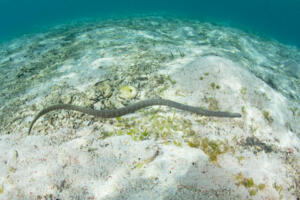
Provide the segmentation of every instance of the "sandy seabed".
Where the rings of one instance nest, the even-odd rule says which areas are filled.
[[[46,32],[27,36],[1,44],[0,59],[0,199],[278,199],[296,199],[300,197],[300,53],[298,49],[228,27],[187,19],[157,16],[140,16],[135,17],[94,21],[88,20],[52,27]],[[109,109],[123,107],[133,102],[158,96],[185,104],[209,109],[242,113],[242,117],[233,119],[206,117],[161,106],[146,108],[132,114],[112,119],[101,119],[71,111],[55,111],[39,119],[30,135],[26,134],[30,123],[36,114],[45,107],[58,103],[68,103],[98,109]],[[134,89],[134,95],[125,97],[120,95],[120,89],[128,86]]]

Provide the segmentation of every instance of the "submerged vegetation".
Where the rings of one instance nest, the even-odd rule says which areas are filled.
[[[239,173],[235,175],[235,179],[236,183],[238,186],[242,186],[248,190],[250,196],[255,196],[259,191],[263,191],[264,190],[266,186],[263,183],[257,184],[254,182],[253,178],[250,177],[250,178],[245,177],[242,173]]]
[[[274,120],[270,114],[269,111],[265,110],[264,109],[263,114],[264,118],[270,123],[272,123]]]
[[[247,88],[246,87],[242,87],[240,90],[240,92],[244,97],[247,93]]]
[[[220,140],[216,139],[214,140],[210,140],[208,137],[202,138],[199,136],[194,135],[194,136],[187,139],[188,145],[191,147],[195,148],[199,148],[206,154],[207,154],[211,162],[215,163],[215,164],[219,165],[218,161],[218,157],[222,154],[229,152],[234,152],[234,148],[230,146],[228,141],[227,140],[224,142]]]
[[[117,128],[116,130],[110,132],[105,134],[105,137],[115,135],[129,135],[135,140],[156,139],[160,139],[164,141],[168,144],[171,142],[177,146],[181,146],[183,141],[182,137],[179,135],[189,135],[193,133],[192,126],[190,121],[185,119],[180,119],[174,111],[172,116],[167,116],[157,113],[156,114],[157,110],[153,109],[149,111],[142,111],[139,113],[143,114],[143,119],[137,119],[134,117],[118,117],[114,123]],[[145,123],[146,121],[151,122],[151,124]]]
[[[175,112],[171,115],[167,116],[157,113],[157,109],[152,109],[148,111],[142,111],[139,113],[143,115],[143,119],[137,119],[134,117],[118,117],[112,122],[117,128],[112,131],[103,133],[103,138],[104,138],[116,135],[127,135],[132,136],[133,140],[138,141],[152,139],[163,141],[165,145],[172,144],[181,147],[184,145],[187,145],[193,148],[199,148],[208,156],[210,161],[215,164],[219,165],[218,161],[218,157],[223,154],[228,152],[233,153],[235,152],[235,148],[231,146],[227,140],[223,141],[218,139],[210,139],[207,137],[203,137],[199,135],[193,130],[191,121],[186,119],[179,118]],[[151,124],[144,123],[149,120]]]

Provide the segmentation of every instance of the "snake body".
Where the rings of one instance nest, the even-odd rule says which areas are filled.
[[[171,107],[190,112],[205,116],[221,117],[225,117],[232,118],[240,117],[242,116],[238,113],[223,112],[207,110],[192,106],[185,105],[177,102],[165,99],[158,98],[156,99],[151,99],[145,100],[129,105],[125,107],[116,109],[108,110],[96,110],[84,107],[67,104],[61,104],[53,105],[44,109],[38,113],[31,123],[28,133],[29,135],[36,121],[42,116],[49,112],[62,109],[67,110],[71,110],[80,112],[97,117],[106,118],[112,118],[122,116],[136,111],[143,108],[156,105],[161,105]]]

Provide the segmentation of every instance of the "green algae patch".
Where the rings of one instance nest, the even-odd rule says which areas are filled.
[[[240,165],[245,158],[244,156],[240,156],[237,158],[239,163]]]
[[[0,193],[1,195],[4,191],[4,187],[1,183],[0,185]]]
[[[240,92],[243,96],[246,95],[247,92],[247,88],[246,87],[242,87],[240,90]]]
[[[254,190],[250,190],[249,193],[250,196],[255,196],[257,194],[257,190],[253,189]]]
[[[115,118],[117,119],[116,120],[119,122],[122,120],[120,116]]]
[[[212,89],[215,89],[216,85],[213,81],[210,85],[211,85]]]
[[[247,188],[253,187],[254,185],[254,183],[253,178],[249,178],[243,177],[245,176],[241,173],[238,173],[235,177],[236,182],[237,180],[237,185],[239,186],[243,186]]]
[[[215,110],[213,111],[219,110],[219,103],[217,99],[213,97],[209,97],[208,100],[209,105],[208,106],[208,110]]]
[[[218,86],[215,82],[212,82],[210,85],[212,89],[220,89],[221,88],[219,84]]]
[[[103,138],[111,136],[116,136],[127,135],[131,136],[133,140],[137,141],[141,141],[150,139],[161,140],[167,140],[171,143],[179,147],[182,147],[184,140],[182,135],[190,135],[194,134],[190,120],[184,119],[177,117],[176,112],[173,112],[173,115],[166,116],[162,114],[158,114],[158,111],[155,109],[144,109],[143,111],[138,113],[143,116],[140,117],[117,117],[111,122],[115,127],[113,131],[103,132]]]
[[[246,110],[245,106],[243,106],[241,107],[241,111],[245,116],[246,114]]]
[[[175,85],[177,83],[176,80],[173,79],[169,76],[171,75],[167,75],[165,76],[164,76],[167,81],[168,81],[173,85]]]
[[[160,76],[156,77],[156,83],[158,84],[157,87],[154,88],[155,93],[160,95],[163,96],[164,92],[172,86],[176,84],[177,83],[176,80],[172,79],[171,76],[162,74]]]
[[[274,120],[270,114],[269,111],[264,110],[263,113],[264,118],[270,123],[272,123]]]
[[[245,176],[241,173],[239,173],[235,175],[235,179],[236,183],[237,186],[241,186],[245,187],[248,191],[250,196],[254,196],[256,195],[258,191],[263,191],[265,188],[265,184],[258,184],[258,185],[254,182],[253,178],[249,177],[250,178],[244,177]]]
[[[280,197],[280,199],[283,199],[282,190],[283,190],[283,186],[278,184],[275,182],[273,185],[273,187],[278,193]]]
[[[225,153],[229,150],[230,147],[227,141],[225,142],[218,140],[209,140],[208,138],[204,138],[201,143],[201,144],[200,148],[209,156],[210,160],[210,161],[214,162],[218,162],[218,156]]]
[[[203,126],[205,126],[209,123],[210,119],[206,117],[202,117],[200,118],[196,118],[195,121],[199,123]]]
[[[274,189],[280,193],[282,192],[283,188],[282,186],[276,183],[273,184]]]
[[[210,140],[210,139],[206,137],[202,139],[195,136],[194,136],[186,140],[188,144],[188,145],[193,148],[199,148],[209,157],[210,161],[214,163],[219,165],[218,162],[218,156],[227,152],[232,148],[229,144],[227,140],[225,142],[220,140]]]
[[[258,187],[259,190],[261,191],[265,189],[265,184],[259,184]]]
[[[198,137],[194,136],[194,137],[188,139],[187,142],[188,145],[193,148],[199,148],[201,144],[201,142]]]

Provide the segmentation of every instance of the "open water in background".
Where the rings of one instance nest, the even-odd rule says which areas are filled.
[[[300,0],[253,0],[249,1],[233,0],[206,0],[208,1],[196,0],[108,0],[38,0],[0,0],[0,41],[8,40],[29,33],[38,32],[43,27],[60,23],[65,23],[73,19],[88,18],[95,18],[111,16],[115,17],[138,14],[158,13],[162,12],[170,14],[179,15],[189,18],[198,18],[204,21],[208,21],[222,23],[248,31],[254,32],[264,36],[273,38],[283,43],[295,46],[300,47]]]

